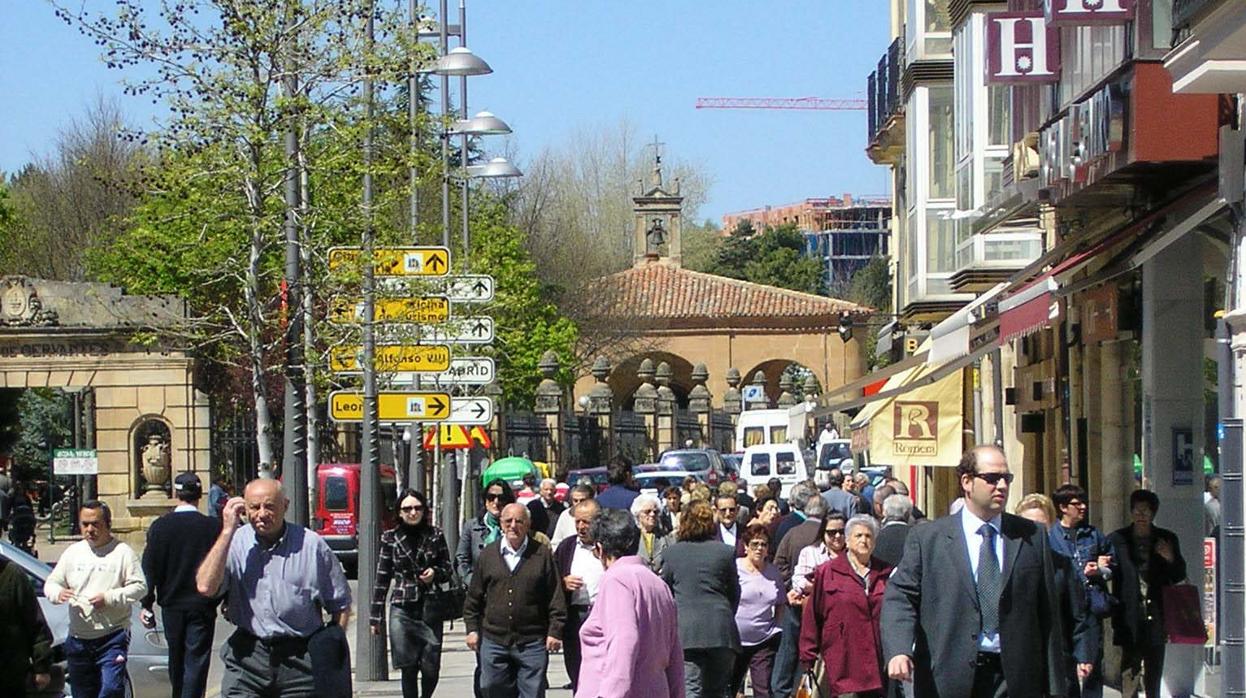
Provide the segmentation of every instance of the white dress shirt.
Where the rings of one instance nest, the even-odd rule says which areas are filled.
[[[500,549],[503,560],[507,565],[509,570],[513,573],[521,561],[524,552],[530,541],[526,536],[518,549],[512,549],[505,536],[502,536],[500,543]]]
[[[593,547],[577,540],[575,544],[570,572],[571,575],[579,577],[584,581],[583,586],[573,592],[569,601],[569,605],[576,606],[591,606],[595,601],[601,579],[605,571],[600,560],[593,553]]]
[[[1001,526],[1002,516],[998,514],[989,521],[985,521],[976,516],[966,507],[961,510],[962,524],[973,578],[976,582],[978,572],[980,552],[983,538],[979,531],[982,525],[988,523],[995,529],[994,543],[996,555],[1002,570],[1004,557],[1004,545]],[[1000,653],[1000,640],[997,633],[989,635],[981,635],[978,640],[979,650],[985,652]]]
[[[734,526],[728,527],[724,525],[720,524],[720,530],[723,543],[734,548],[736,544],[738,530],[738,526]]]

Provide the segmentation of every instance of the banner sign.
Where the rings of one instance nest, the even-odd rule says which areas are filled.
[[[991,84],[1028,84],[1057,82],[1059,78],[1060,62],[1059,29],[1047,26],[1043,12],[1008,12],[990,13],[986,14],[987,34],[986,42],[987,54],[987,68],[986,83]]]
[[[1082,26],[1098,24],[1120,24],[1133,20],[1134,0],[1044,0],[1046,24],[1051,27]]]

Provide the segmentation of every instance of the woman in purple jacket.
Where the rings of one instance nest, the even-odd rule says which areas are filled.
[[[847,545],[844,553],[817,568],[808,598],[804,605],[799,648],[801,664],[808,670],[820,656],[825,664],[827,684],[831,695],[854,694],[860,698],[884,696],[885,683],[879,622],[885,588],[892,567],[872,556],[878,529],[876,521],[868,515],[856,515],[846,523]]]

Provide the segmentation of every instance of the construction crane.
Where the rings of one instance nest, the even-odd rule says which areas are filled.
[[[695,109],[760,109],[783,110],[867,110],[868,102],[864,99],[835,99],[811,97],[787,98],[759,97],[699,97],[696,102]]]

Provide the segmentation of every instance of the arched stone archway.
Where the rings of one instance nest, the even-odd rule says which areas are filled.
[[[776,358],[767,360],[754,365],[746,371],[742,371],[741,376],[744,384],[752,384],[754,375],[760,370],[765,377],[766,385],[765,390],[768,403],[771,407],[776,406],[782,391],[780,387],[782,375],[792,367],[798,367],[801,375],[812,375],[818,385],[818,393],[822,393],[822,383],[814,369],[794,360],[785,358]],[[794,380],[791,392],[798,400],[802,399],[804,386],[803,377]]]
[[[679,355],[660,351],[652,351],[630,357],[613,367],[607,381],[615,397],[616,403],[629,410],[631,409],[632,397],[641,384],[637,371],[641,362],[648,357],[656,367],[661,362],[665,361],[672,367],[672,377],[670,387],[676,396],[678,406],[685,409],[688,404],[688,394],[694,386],[691,377],[693,363]]]

